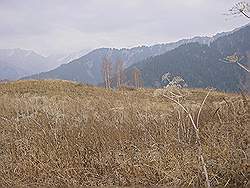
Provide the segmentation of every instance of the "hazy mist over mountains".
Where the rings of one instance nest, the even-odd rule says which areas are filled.
[[[72,54],[67,56],[61,55],[57,55],[53,56],[53,55],[46,57],[39,54],[31,50],[27,50],[16,48],[18,49],[0,49],[0,80],[6,79],[10,80],[14,80],[19,79],[25,76],[27,76],[45,71],[51,70],[64,63],[70,62],[70,61],[75,59],[78,58],[86,53],[85,51],[77,53]]]
[[[172,1],[168,0],[156,0],[152,1],[142,0],[129,0],[125,1],[117,0],[76,0],[72,1],[64,0],[0,0],[0,49],[12,49],[17,48],[34,50],[36,52],[45,56],[57,54],[69,54],[80,51],[84,49],[92,50],[105,47],[112,48],[130,48],[143,45],[150,46],[156,44],[172,42],[187,38],[191,38],[195,36],[211,36],[217,33],[228,31],[248,23],[243,17],[233,18],[224,15],[238,0],[191,0],[187,1],[179,0]]]
[[[97,84],[102,82],[102,75],[101,71],[103,58],[107,57],[115,64],[117,60],[122,60],[124,63],[124,69],[134,64],[147,58],[159,55],[176,48],[184,44],[195,42],[208,45],[212,42],[218,38],[226,35],[232,33],[230,32],[216,34],[214,37],[196,37],[189,39],[183,39],[179,41],[173,43],[159,44],[151,46],[142,46],[129,49],[123,48],[124,49],[106,48],[102,48],[94,50],[84,56],[78,55],[64,59],[69,61],[67,65],[64,64],[55,69],[50,71],[47,73],[43,73],[36,75],[31,76],[31,78],[36,79],[61,79],[77,81],[86,83],[91,84]]]

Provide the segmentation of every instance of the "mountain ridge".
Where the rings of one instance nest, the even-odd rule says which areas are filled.
[[[214,87],[220,90],[231,92],[242,90],[240,89],[250,90],[250,78],[248,73],[235,64],[226,64],[219,61],[227,56],[235,54],[241,57],[244,57],[240,64],[250,67],[250,41],[248,40],[250,37],[250,25],[247,26],[228,35],[219,38],[212,42],[210,46],[196,43],[191,43],[183,45],[173,50],[137,63],[127,69],[126,70],[127,78],[131,80],[132,78],[132,72],[135,67],[141,71],[143,81],[146,87],[155,87],[161,85],[161,76],[168,72],[177,76],[181,76],[186,80],[189,87],[196,87],[200,88],[210,87]]]
[[[29,74],[35,73],[41,70],[47,70],[46,58],[42,56],[31,50],[26,50],[18,48],[14,49],[0,49],[0,65],[1,69],[0,70],[0,79],[12,79],[14,80],[26,75],[31,75]],[[7,72],[5,71],[8,70]]]
[[[135,63],[151,57],[159,55],[172,50],[184,44],[193,42],[197,42],[208,45],[219,37],[224,36],[235,31],[226,32],[217,34],[211,37],[204,36],[204,37],[199,36],[188,39],[184,39],[174,42],[153,45],[151,46],[139,46],[131,48],[122,48],[118,49],[114,48],[98,48],[79,58],[65,64],[65,63],[54,69],[49,71],[22,78],[23,79],[57,79],[70,80],[74,81],[83,82],[96,85],[102,81],[101,69],[101,65],[104,57],[108,57],[113,63],[113,68],[116,61],[120,59],[124,62],[124,68],[127,68]]]

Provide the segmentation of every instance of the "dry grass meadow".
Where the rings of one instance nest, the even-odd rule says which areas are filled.
[[[190,119],[180,106],[160,94],[162,92],[149,89],[133,89],[125,88],[114,91],[63,81],[19,81],[0,84],[0,187],[63,187],[110,186],[133,187],[137,186],[160,187],[205,187],[205,177],[199,157],[194,127],[192,125]],[[211,186],[216,187],[248,187],[250,175],[249,166],[249,138],[250,116],[249,97],[235,94],[227,94],[213,91],[206,100],[200,114],[199,131],[201,146]],[[187,108],[194,119],[196,118],[200,105],[207,94],[206,90],[182,89],[178,91],[184,96],[180,99],[181,104]]]

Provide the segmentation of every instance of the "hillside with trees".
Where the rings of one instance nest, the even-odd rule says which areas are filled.
[[[247,71],[236,65],[223,63],[221,60],[228,56],[235,54],[243,59],[239,62],[246,67],[250,67],[249,53],[250,51],[250,25],[247,26],[231,34],[219,38],[209,45],[205,45],[194,43],[186,44],[164,54],[154,57],[148,59],[133,65],[126,70],[128,80],[132,79],[132,72],[135,66],[141,71],[142,79],[145,87],[158,87],[162,85],[161,76],[168,72],[177,76],[181,76],[187,83],[188,87],[199,88],[213,87],[228,92],[235,92],[249,87],[248,84],[249,74]]]

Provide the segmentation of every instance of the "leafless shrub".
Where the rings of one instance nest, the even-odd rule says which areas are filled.
[[[182,77],[178,76],[175,76],[168,72],[169,73],[164,74],[162,77],[162,83],[166,85],[164,86],[165,88],[172,87],[182,88],[183,87],[187,87],[187,85],[185,81]]]
[[[210,182],[209,178],[205,161],[203,156],[202,145],[199,132],[199,120],[201,112],[202,109],[211,91],[210,89],[202,102],[198,112],[196,122],[195,121],[194,117],[188,109],[180,102],[180,98],[184,97],[180,95],[174,95],[173,92],[168,90],[167,88],[170,87],[169,85],[164,89],[168,91],[164,93],[163,96],[172,101],[180,107],[181,107],[184,112],[188,115],[188,117],[190,120],[195,132],[197,146],[199,158],[200,158],[202,167],[206,178],[206,186],[209,188],[210,186]],[[170,83],[173,88],[172,84],[173,85],[176,85],[177,83],[177,87],[181,87],[179,85],[179,83],[185,81],[179,77],[177,78],[175,77]],[[170,93],[170,95],[167,94]]]

